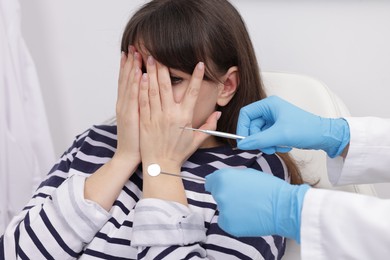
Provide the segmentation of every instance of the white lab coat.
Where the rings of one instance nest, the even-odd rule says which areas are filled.
[[[0,0],[0,234],[1,236],[10,219],[23,208],[30,198],[37,185],[48,171],[50,166],[54,164],[55,157],[38,80],[34,64],[27,49],[21,34],[20,23],[20,9],[19,2],[15,0]]]
[[[301,256],[303,260],[356,259],[390,259],[390,200],[339,191],[314,189],[310,189],[305,197],[302,211],[301,232]],[[357,183],[363,183],[386,182],[390,181],[390,120],[375,118],[346,118],[350,126],[351,136],[349,151],[344,163],[341,157],[336,159],[328,159],[328,165],[329,179],[333,184],[338,185]]]

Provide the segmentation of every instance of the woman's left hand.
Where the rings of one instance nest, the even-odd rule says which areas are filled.
[[[179,174],[181,166],[184,162],[201,144],[208,136],[202,133],[184,130],[180,127],[186,126],[191,128],[194,109],[202,82],[204,74],[204,64],[200,61],[194,70],[188,87],[180,103],[175,102],[173,95],[169,71],[167,67],[157,62],[150,56],[147,60],[147,73],[142,76],[140,87],[139,103],[140,105],[140,133],[141,137],[140,141],[142,162],[145,167],[153,163],[158,163],[163,171],[175,173]],[[216,129],[217,113],[213,113],[201,128],[206,129]]]

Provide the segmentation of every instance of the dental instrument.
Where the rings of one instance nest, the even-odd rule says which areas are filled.
[[[203,183],[205,183],[205,181],[203,178],[197,177],[184,176],[176,174],[170,173],[165,172],[161,171],[161,167],[157,164],[152,164],[148,166],[147,171],[150,176],[155,177],[161,174],[169,175],[170,176],[179,177],[183,179],[186,179],[199,181]]]
[[[225,138],[234,139],[243,139],[246,137],[229,133],[217,131],[211,130],[199,129],[188,127],[180,127],[181,129],[188,130],[196,131],[205,133],[211,135]]]
[[[196,131],[205,133],[211,135],[225,138],[234,139],[243,139],[246,137],[234,134],[223,132],[211,130],[200,129],[188,127],[180,127],[181,129],[188,130]],[[285,148],[290,149],[293,147],[285,146],[276,146],[279,148]]]

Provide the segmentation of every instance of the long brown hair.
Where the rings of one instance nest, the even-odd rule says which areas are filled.
[[[168,67],[191,74],[196,64],[202,60],[205,64],[206,70],[204,79],[217,82],[220,77],[225,74],[230,67],[238,66],[239,85],[235,94],[231,101],[225,106],[216,108],[223,113],[218,122],[217,130],[226,132],[235,133],[240,109],[244,106],[266,97],[258,65],[253,47],[243,19],[236,9],[227,0],[154,0],[143,5],[132,17],[125,28],[122,39],[121,50],[126,53],[129,45],[142,46],[158,61]],[[297,167],[291,157],[287,154],[279,154],[287,166],[290,174],[292,183],[303,183]],[[236,146],[235,141],[227,140],[220,140],[233,146]]]

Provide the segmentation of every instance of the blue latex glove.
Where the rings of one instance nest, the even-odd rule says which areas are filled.
[[[218,205],[219,213],[218,224],[226,232],[238,237],[247,236],[255,236],[278,235],[294,239],[299,243],[300,241],[300,233],[301,213],[304,196],[310,187],[306,184],[302,185],[292,185],[272,175],[251,169],[238,169],[230,168],[218,170],[206,177],[205,189],[211,193]]]
[[[325,118],[310,113],[299,108],[276,96],[272,96],[246,106],[241,109],[238,121],[237,134],[248,137],[238,142],[238,148],[245,150],[253,150],[257,149],[269,154],[277,152],[287,152],[294,148],[323,150],[332,158],[340,155],[350,140],[350,133],[348,123],[342,118],[337,119]]]

